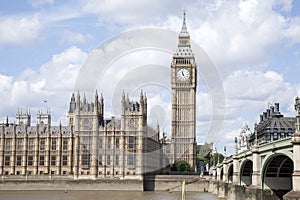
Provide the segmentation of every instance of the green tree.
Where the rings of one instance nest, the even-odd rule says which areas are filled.
[[[208,162],[209,164],[209,158],[203,157],[201,157],[197,156],[197,161],[202,160],[204,163],[205,166]]]
[[[199,160],[202,160],[204,163],[205,166],[207,163],[210,163],[211,157],[211,153],[213,145],[212,143],[208,144],[209,143],[206,143],[202,145],[197,145],[196,149],[197,159],[197,164]]]
[[[181,160],[176,162],[175,161],[174,165],[173,165],[171,170],[174,171],[186,172],[190,172],[194,171],[192,167],[189,164],[189,163],[183,160]]]
[[[213,154],[210,160],[210,166],[216,165],[219,161],[220,164],[224,159],[224,155],[223,155],[219,153],[215,153],[214,156]]]

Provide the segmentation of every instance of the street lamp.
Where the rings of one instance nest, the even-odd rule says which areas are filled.
[[[235,138],[235,154],[239,153],[238,152],[238,145],[237,147],[238,140],[236,136]]]

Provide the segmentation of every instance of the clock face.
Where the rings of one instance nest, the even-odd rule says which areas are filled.
[[[178,70],[177,74],[177,78],[181,81],[185,81],[189,79],[190,75],[190,74],[189,70],[183,68],[183,69]]]

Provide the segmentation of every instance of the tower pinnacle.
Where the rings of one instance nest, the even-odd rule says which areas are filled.
[[[187,30],[186,21],[186,15],[184,10],[183,17],[183,22],[181,30],[179,33],[178,38],[178,47],[176,52],[174,55],[175,57],[186,58],[191,58],[195,55],[193,55],[190,43],[190,36]]]
[[[184,9],[183,16],[183,22],[182,26],[181,31],[179,34],[179,37],[189,37],[189,34],[187,30],[186,23],[186,13]]]

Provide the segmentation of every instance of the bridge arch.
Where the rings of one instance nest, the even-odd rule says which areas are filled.
[[[265,158],[262,167],[262,176],[261,174],[262,181],[262,189],[270,189],[275,193],[276,193],[278,197],[282,198],[283,195],[291,190],[292,190],[292,176],[294,168],[294,165],[292,157],[289,153],[274,153]]]
[[[227,181],[228,183],[232,183],[233,181],[233,164],[230,164],[228,168],[227,176],[228,174]]]
[[[239,172],[240,176],[240,185],[246,185],[248,186],[252,184],[252,176],[253,168],[253,164],[252,160],[248,159],[246,159],[241,162],[240,173]]]
[[[215,173],[213,174],[214,176],[214,180],[217,180],[218,174],[217,175],[217,170],[215,168]]]
[[[224,173],[224,169],[225,168],[221,167],[220,172],[220,180],[223,180]]]

